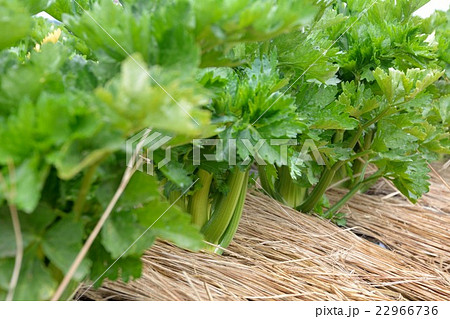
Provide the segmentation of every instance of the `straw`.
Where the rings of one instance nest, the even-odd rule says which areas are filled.
[[[161,240],[143,256],[143,275],[139,280],[128,283],[106,281],[99,290],[90,290],[85,297],[95,300],[113,299],[118,300],[405,300],[450,300],[449,247],[449,216],[445,211],[444,197],[434,192],[443,188],[434,184],[431,193],[417,207],[395,196],[386,201],[380,198],[393,191],[385,186],[375,195],[358,195],[344,209],[348,212],[350,229],[340,228],[326,220],[303,214],[282,205],[253,189],[247,196],[244,214],[235,240],[223,256],[185,251]],[[332,200],[343,191],[333,189],[329,195]],[[382,248],[377,242],[383,243],[391,249]],[[367,239],[362,238],[354,233],[372,237]]]

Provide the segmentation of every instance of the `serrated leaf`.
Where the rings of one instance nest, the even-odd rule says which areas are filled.
[[[44,252],[49,259],[53,263],[65,274],[66,274],[82,247],[83,237],[83,226],[80,222],[76,222],[68,218],[64,218],[56,223],[45,233],[42,244]],[[81,281],[89,273],[90,261],[85,258],[75,273],[73,278],[78,281]]]
[[[88,0],[77,0],[76,3],[71,0],[55,0],[54,3],[49,6],[45,11],[53,17],[58,20],[62,21],[62,15],[67,14],[76,13],[81,14],[83,10],[88,10],[90,1]]]
[[[192,178],[189,176],[189,172],[185,169],[183,168],[182,164],[175,162],[172,161],[163,167],[159,169],[168,179],[170,181],[182,189],[183,189],[191,185],[193,182]]]
[[[112,259],[108,252],[99,244],[99,240],[94,243],[89,256],[93,263],[90,275],[94,288],[100,287],[104,279],[108,278],[111,280],[116,280],[120,277],[124,282],[128,282],[131,279],[136,279],[141,276],[142,268],[142,264],[140,257],[132,256],[125,256],[118,259]]]
[[[191,216],[181,211],[176,205],[172,205],[159,201],[154,201],[141,208],[136,211],[140,224],[145,226],[146,228],[150,227],[150,232],[159,238],[170,241],[180,247],[194,251],[198,251],[204,247],[203,238],[198,228],[191,224]]]
[[[401,101],[407,101],[414,98],[441,77],[444,73],[444,71],[431,70],[409,69],[405,72],[400,71],[390,67],[388,74],[378,67],[373,73],[374,76],[377,82],[390,104]]]
[[[14,186],[16,190],[15,195],[12,199],[12,203],[16,205],[18,209],[22,210],[30,214],[37,206],[41,195],[41,191],[44,185],[44,183],[49,171],[49,166],[44,164],[37,158],[33,158],[23,162],[20,166],[15,169],[15,181],[10,180],[10,184]]]
[[[57,287],[57,281],[52,276],[50,271],[43,262],[37,258],[37,246],[35,245],[25,251],[17,284],[14,295],[14,300],[23,301],[31,301],[48,300],[54,293]],[[14,267],[14,258],[8,259],[0,259],[0,292],[2,288],[7,291],[9,283]]]
[[[158,186],[159,188],[158,182],[155,176],[148,175],[142,172],[138,171],[135,172],[116,205],[114,210],[121,211],[130,210],[141,206],[159,197]],[[124,164],[124,168],[114,167],[115,170],[121,170],[114,176],[109,176],[109,180],[105,180],[98,188],[96,191],[96,196],[100,203],[105,209],[120,183],[122,175],[120,173],[125,172],[125,161]]]
[[[122,63],[121,73],[104,87],[96,90],[97,97],[108,107],[108,114],[114,126],[130,135],[147,127],[164,130],[182,135],[193,136],[201,133],[200,124],[207,124],[209,120],[209,113],[198,108],[207,102],[205,92],[187,75],[191,72],[184,73],[166,70],[157,67],[147,70],[147,66],[140,55],[134,55]]]
[[[117,209],[122,210],[127,210],[132,209],[145,204],[159,197],[158,186],[158,180],[154,177],[138,171],[133,176],[116,206]]]
[[[31,25],[31,20],[29,15],[27,11],[24,6],[20,4],[16,1],[4,0],[0,0],[0,30],[8,30],[8,32],[2,32],[0,36],[0,50],[9,47],[13,45],[18,41],[23,38],[29,33]]]
[[[121,212],[115,212],[106,222],[101,232],[101,241],[106,250],[110,253],[112,258],[115,259],[123,255],[124,256],[138,256],[143,253],[145,249],[149,248],[153,243],[155,239],[155,235],[151,232],[145,232],[146,228],[138,223],[138,218],[134,213],[127,211],[123,211]]]
[[[52,4],[56,1],[54,0],[19,0],[19,2],[21,2],[29,9],[30,13],[35,14],[45,10],[46,9]]]
[[[397,189],[411,201],[411,202],[416,203],[419,198],[425,193],[429,191],[429,173],[428,162],[419,156],[410,156],[399,160],[391,160],[390,158],[386,164],[387,175],[393,182]]]
[[[31,244],[40,241],[43,233],[48,226],[55,220],[56,216],[55,212],[50,207],[43,205],[39,205],[33,213],[29,214],[21,212],[19,213],[19,217],[21,228],[23,244],[24,248],[27,248]],[[5,205],[0,208],[0,258],[7,257],[11,257],[15,256],[16,245],[16,241],[9,210]]]

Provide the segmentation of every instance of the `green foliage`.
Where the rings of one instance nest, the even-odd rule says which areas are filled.
[[[396,7],[389,1],[245,0],[204,1],[184,0],[162,1],[124,0],[117,4],[110,0],[46,1],[0,0],[0,30],[0,59],[0,299],[7,296],[16,258],[16,240],[13,228],[14,213],[17,208],[24,249],[14,300],[45,300],[51,298],[119,187],[126,167],[126,141],[148,128],[172,138],[165,147],[155,150],[153,161],[158,164],[169,152],[173,160],[152,176],[136,171],[72,279],[64,298],[68,298],[82,280],[98,285],[106,278],[127,281],[141,276],[141,256],[159,237],[191,251],[205,249],[220,253],[230,243],[240,222],[252,164],[258,166],[259,181],[269,195],[302,211],[314,212],[343,226],[346,218],[338,210],[352,195],[382,177],[389,178],[402,194],[415,203],[428,189],[428,162],[450,153],[449,31],[448,13],[436,13],[426,20],[412,15],[426,0],[397,0]],[[337,204],[329,203],[324,193],[332,184],[344,179],[350,191]],[[62,23],[55,24],[32,15],[44,9]],[[224,148],[195,140],[219,137]],[[198,149],[201,158],[216,156],[216,161],[192,162]],[[373,175],[364,174],[370,164],[379,170]],[[204,245],[204,239],[217,246]],[[231,164],[235,146],[237,156]]]
[[[54,0],[52,3],[45,11],[57,20],[62,21],[63,14],[82,14],[84,10],[88,10],[92,1],[88,0],[75,0],[77,1],[69,0]]]
[[[16,1],[0,0],[0,30],[8,30],[8,32],[2,32],[2,35],[0,39],[0,50],[1,50],[14,45],[18,41],[26,36],[30,32],[31,26],[31,19],[27,10],[22,4]],[[17,23],[18,20],[21,23]]]
[[[229,139],[236,139],[237,147],[237,153],[242,160],[256,155],[262,160],[270,164],[281,163],[280,146],[271,146],[268,142],[272,139],[285,139],[294,138],[305,129],[305,125],[299,120],[295,113],[296,109],[293,98],[283,94],[283,90],[288,83],[285,79],[281,78],[276,68],[276,56],[269,59],[264,57],[262,60],[256,59],[250,67],[240,70],[241,76],[231,75],[227,86],[224,91],[213,104],[216,115],[220,115],[220,119],[226,119],[222,124],[227,128],[218,135],[227,146]],[[257,153],[252,154],[249,145],[255,146],[262,140],[268,141],[262,144]],[[225,153],[223,158],[228,158],[229,154]],[[246,146],[243,141],[248,141]]]
[[[255,1],[245,0],[212,1],[214,0],[200,1],[179,0],[175,1],[124,1],[123,6],[119,6],[108,0],[101,0],[93,4],[89,14],[69,16],[65,21],[73,32],[81,37],[100,59],[125,60],[129,53],[139,52],[147,64],[166,66],[181,66],[185,71],[191,66],[214,66],[226,64],[227,57],[224,55],[237,44],[266,40],[312,20],[317,9],[312,0],[292,0],[279,2],[274,0]]]
[[[54,0],[20,0],[19,2],[26,6],[26,7],[29,11],[31,14],[35,14],[45,10],[46,9],[56,1]]]
[[[299,191],[301,204],[296,207],[305,212],[313,210],[327,218],[336,219],[339,206],[334,206],[325,211],[328,205],[323,196],[327,188],[334,182],[351,179],[342,185],[349,187],[351,194],[382,176],[391,179],[400,192],[414,202],[424,193],[428,191],[428,163],[449,152],[449,126],[447,120],[449,81],[444,70],[448,70],[447,51],[447,41],[443,39],[448,32],[448,19],[445,13],[438,12],[426,20],[411,15],[427,1],[400,1],[394,6],[388,1],[340,1],[325,10],[309,30],[284,35],[274,41],[273,50],[278,50],[280,65],[286,75],[295,72],[289,93],[294,95],[300,117],[309,128],[296,138],[302,142],[311,137],[327,165],[315,168],[297,159],[297,165],[290,163],[291,175],[285,178],[268,173],[261,173],[269,178],[265,189],[276,198],[280,198],[280,192],[288,187],[308,188],[315,185],[312,191]],[[359,176],[368,164],[378,166],[378,172],[359,181]],[[319,71],[336,70],[324,77],[319,73],[315,73],[310,61],[315,61]]]

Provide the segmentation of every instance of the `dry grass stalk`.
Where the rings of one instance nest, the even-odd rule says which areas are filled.
[[[160,300],[382,300],[444,300],[450,297],[450,274],[425,262],[420,258],[412,259],[410,255],[387,250],[352,233],[353,229],[342,229],[328,222],[312,216],[308,216],[287,208],[260,193],[253,192],[248,195],[244,215],[234,242],[223,256],[187,252],[163,242],[158,242],[144,257],[143,278],[128,284],[117,282],[107,282],[98,291],[90,291],[85,295],[93,299]],[[385,206],[387,213],[393,209]]]
[[[430,192],[422,198],[416,206],[397,196],[387,199],[383,195],[390,192],[387,188],[387,184],[380,183],[376,194],[369,195],[359,194],[344,209],[348,217],[348,226],[357,228],[357,233],[372,237],[381,242],[397,253],[413,260],[425,263],[433,263],[443,270],[450,273],[450,192],[437,176],[432,176]],[[341,191],[334,190],[329,194],[332,200],[336,200],[342,195]],[[441,174],[442,178],[448,178],[449,174]]]

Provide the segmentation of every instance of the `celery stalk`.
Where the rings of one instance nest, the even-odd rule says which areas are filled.
[[[206,223],[210,216],[209,193],[213,175],[203,169],[199,169],[198,174],[199,181],[202,187],[193,194],[190,200],[189,207],[189,211],[191,214],[193,223],[201,227]]]
[[[248,179],[249,172],[247,171],[245,179],[243,184],[241,190],[237,204],[231,220],[225,232],[219,242],[219,246],[223,248],[227,248],[231,242],[234,237],[239,225],[243,212],[244,205],[247,191]],[[220,254],[223,252],[220,248],[215,248],[214,252]]]
[[[278,192],[281,196],[281,197],[285,204],[291,207],[295,207],[299,205],[303,202],[306,192],[306,188],[300,186],[295,183],[292,178],[290,174],[289,167],[285,166],[282,166],[278,168],[279,177],[278,184]]]
[[[203,226],[202,230],[207,241],[215,244],[218,243],[228,226],[232,218],[239,199],[244,182],[246,181],[247,171],[242,171],[237,167],[231,172],[227,182],[230,192],[221,198],[208,222]]]

